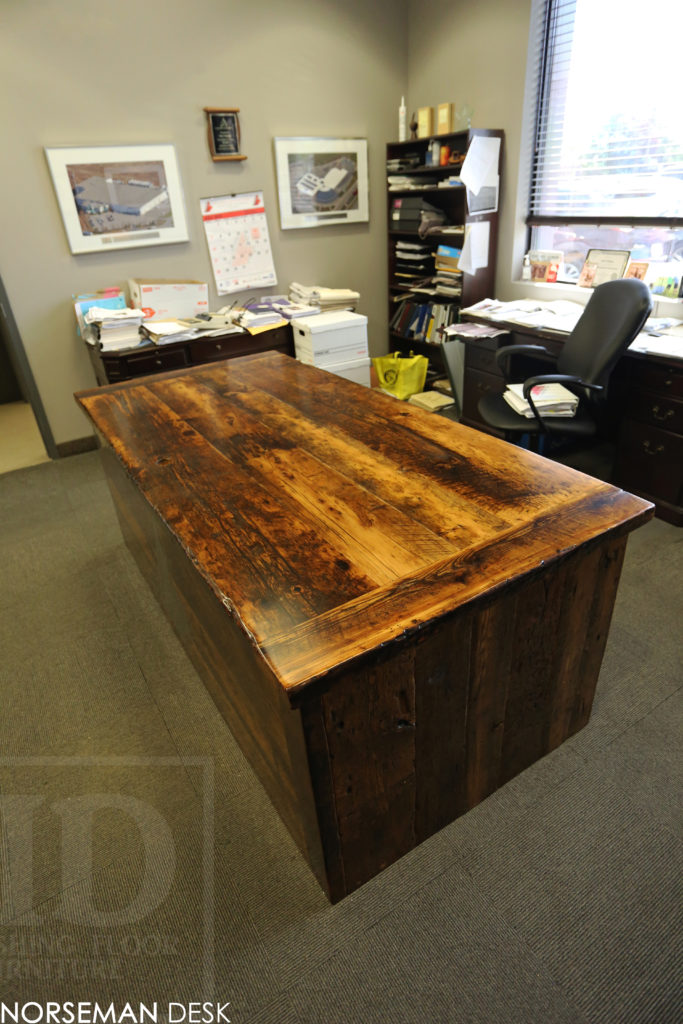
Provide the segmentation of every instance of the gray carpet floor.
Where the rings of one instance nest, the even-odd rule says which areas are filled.
[[[0,998],[6,1002],[85,1001],[151,1003],[230,1002],[228,1017],[239,1024],[426,1022],[501,1024],[672,1024],[681,1020],[681,656],[683,532],[656,519],[632,536],[591,721],[581,733],[336,906],[331,907],[265,796],[140,576],[121,537],[96,452],[0,476],[2,583],[0,590]]]

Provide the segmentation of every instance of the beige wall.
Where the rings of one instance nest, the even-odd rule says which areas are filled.
[[[372,351],[386,351],[386,276],[384,143],[395,136],[398,103],[407,83],[407,11],[403,0],[234,0],[118,0],[112,4],[83,0],[0,0],[2,91],[3,230],[0,236],[0,268],[29,360],[57,444],[87,435],[88,428],[72,397],[74,391],[95,384],[88,357],[75,335],[71,294],[124,283],[129,276],[194,277],[211,282],[210,304],[218,304],[199,213],[198,197],[263,188],[280,290],[292,280],[358,288],[362,295],[361,311],[369,316]],[[147,143],[170,142],[176,146],[189,221],[189,243],[75,257],[69,252],[43,150],[45,146]],[[281,232],[279,222],[272,149],[274,135],[362,136],[368,139],[370,176],[370,224]],[[239,106],[245,163],[213,164],[207,151],[204,105]]]
[[[279,291],[295,280],[358,288],[362,295],[361,311],[368,315],[372,353],[386,351],[386,226],[384,144],[397,136],[397,106],[404,92],[409,111],[447,101],[473,106],[473,125],[506,130],[496,294],[511,298],[513,270],[520,258],[524,227],[516,212],[524,93],[530,0],[325,0],[119,0],[113,5],[84,0],[0,0],[1,36],[4,213],[0,245],[0,269],[57,444],[84,436],[89,429],[73,400],[73,391],[95,383],[89,360],[75,333],[70,295],[109,285],[123,285],[130,276],[194,277],[209,281],[211,306],[225,304],[216,294],[198,207],[198,197],[259,188],[264,191]],[[144,143],[169,141],[176,146],[189,222],[189,243],[73,257],[69,251],[43,151],[44,146]],[[284,232],[280,230],[272,147],[274,135],[357,135],[368,139],[370,179],[370,224]],[[249,159],[241,164],[212,163],[207,150],[204,105],[239,106],[243,149]]]
[[[409,113],[421,106],[453,101],[457,109],[465,105],[473,107],[473,127],[503,129],[505,133],[496,282],[496,296],[505,300],[513,297],[512,278],[518,276],[524,249],[525,229],[518,206],[518,190],[525,191],[525,181],[519,181],[520,156],[523,149],[523,116],[530,15],[532,0],[478,0],[454,2],[447,0],[415,0],[410,7],[409,29],[408,95]],[[528,142],[523,162],[528,157]]]

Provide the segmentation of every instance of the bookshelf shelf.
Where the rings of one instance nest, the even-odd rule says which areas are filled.
[[[470,129],[456,132],[403,142],[391,142],[386,145],[387,176],[401,175],[416,182],[417,188],[390,187],[387,182],[388,238],[388,283],[389,341],[391,350],[416,350],[416,345],[424,345],[431,362],[441,369],[440,327],[457,321],[460,307],[469,305],[494,294],[495,265],[498,213],[469,214],[467,191],[461,184],[442,188],[435,184],[419,185],[425,176],[437,181],[457,173],[474,137],[481,136],[501,138],[498,168],[499,175],[502,155],[503,131]],[[459,295],[438,294],[435,289],[431,296],[422,287],[403,302],[396,302],[396,295],[409,293],[411,285],[435,276],[435,256],[439,245],[462,249],[468,226],[481,221],[489,222],[487,265],[478,269],[474,274],[460,274],[451,283],[462,290]],[[460,226],[460,231],[438,230],[422,236],[418,233],[419,209],[423,204],[445,218],[444,227]],[[448,148],[452,163],[431,165],[427,162],[434,142]],[[396,279],[396,272],[415,274],[413,278]],[[411,157],[414,163],[404,166]]]

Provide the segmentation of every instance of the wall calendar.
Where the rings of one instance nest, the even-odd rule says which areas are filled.
[[[277,283],[271,249],[262,191],[200,199],[200,208],[218,294],[222,295],[253,288],[268,287]]]

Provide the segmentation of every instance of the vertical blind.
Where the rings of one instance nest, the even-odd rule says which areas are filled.
[[[648,0],[647,8],[634,0],[547,0],[539,5],[538,42],[538,101],[528,223],[567,223],[577,217],[621,219],[674,220],[683,217],[683,120],[678,109],[676,62],[664,42],[683,34],[683,2],[679,0]]]

